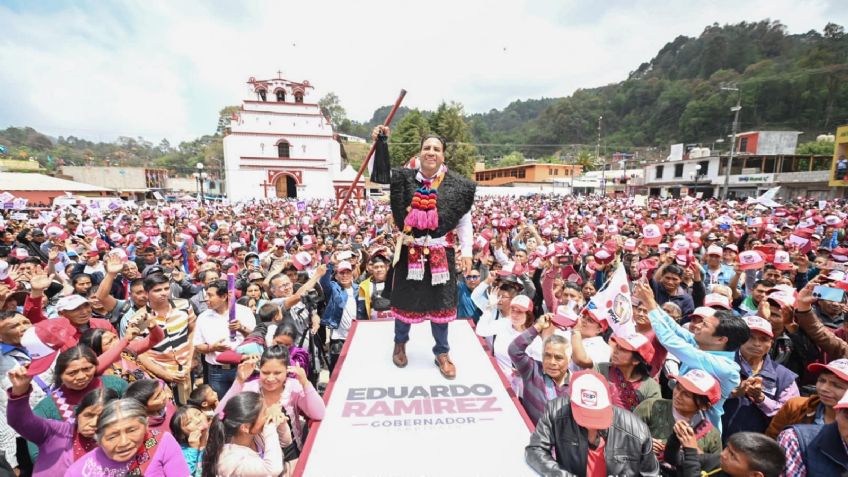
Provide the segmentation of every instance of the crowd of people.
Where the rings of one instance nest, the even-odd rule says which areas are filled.
[[[529,465],[542,475],[797,476],[848,476],[848,362],[846,202],[798,199],[775,209],[742,201],[652,198],[641,204],[628,197],[485,196],[478,193],[471,215],[473,261],[464,264],[459,243],[450,277],[456,277],[456,316],[472,321],[536,429],[523,453]],[[0,224],[0,412],[0,475],[291,476],[313,423],[324,418],[323,371],[333,372],[354,320],[393,320],[392,292],[398,235],[389,203],[374,199],[350,205],[335,222],[336,202],[323,200],[270,200],[231,204],[160,204],[102,207],[81,205],[30,212],[28,220],[13,220],[8,213]],[[627,274],[626,301],[598,305],[597,299],[620,267]],[[448,380],[464,372],[449,361],[437,354],[437,365]],[[631,320],[635,332],[625,334],[610,316]]]

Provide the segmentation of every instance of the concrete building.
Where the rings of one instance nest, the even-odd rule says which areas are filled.
[[[166,169],[156,168],[131,167],[91,166],[62,166],[61,172],[62,176],[81,182],[98,186],[115,191],[123,198],[136,200],[153,199],[152,192],[166,193],[169,174]]]
[[[798,136],[802,133],[797,131],[750,131],[737,134],[736,145],[736,153],[758,155],[794,155],[796,151]]]
[[[336,194],[335,179],[342,171],[341,147],[335,136],[332,125],[322,113],[318,104],[306,102],[314,87],[307,81],[294,82],[279,77],[266,80],[258,80],[252,77],[248,80],[246,94],[239,111],[234,113],[223,141],[227,198],[234,200],[274,197],[333,198]]]
[[[475,182],[482,186],[520,186],[549,185],[560,182],[565,179],[570,180],[573,176],[582,174],[582,166],[574,165],[536,163],[534,164],[526,164],[488,169],[474,170]]]
[[[736,198],[755,197],[775,186],[781,186],[778,198],[786,198],[803,196],[824,199],[844,197],[844,191],[828,185],[832,156],[802,156],[789,154],[785,155],[742,155],[734,157],[729,179],[729,197]],[[644,178],[646,191],[650,196],[677,197],[684,196],[719,197],[725,181],[725,174],[728,156],[690,157],[680,161],[651,164],[645,167]]]

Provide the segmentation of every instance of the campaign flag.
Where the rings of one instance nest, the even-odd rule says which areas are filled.
[[[605,288],[598,292],[591,298],[587,307],[588,312],[598,321],[607,320],[615,335],[628,336],[635,333],[635,324],[633,319],[631,294],[628,279],[623,264],[619,264]]]

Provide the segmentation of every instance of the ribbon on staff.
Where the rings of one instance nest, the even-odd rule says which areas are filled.
[[[228,291],[229,301],[229,317],[228,322],[231,323],[236,321],[236,307],[235,284],[235,273],[228,273],[227,276]],[[236,330],[230,330],[230,339],[235,341],[236,335]]]

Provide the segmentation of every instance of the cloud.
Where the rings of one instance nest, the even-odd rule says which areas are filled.
[[[301,5],[290,2],[213,2],[186,0],[178,2],[72,2],[46,7],[35,1],[0,4],[0,66],[0,125],[28,125],[54,135],[75,135],[97,140],[111,140],[121,135],[181,141],[214,131],[220,108],[238,103],[248,95],[247,77],[274,77],[279,69],[287,79],[311,81],[317,88],[310,101],[334,90],[353,119],[368,120],[376,107],[392,103],[401,87],[409,90],[406,106],[434,109],[440,101],[461,101],[469,113],[501,108],[517,99],[564,96],[576,90],[619,81],[678,35],[697,36],[707,24],[761,20],[765,11],[797,33],[821,28],[829,21],[845,24],[848,16],[832,2],[777,0],[690,2],[557,0],[433,0],[427,3],[316,1]]]

